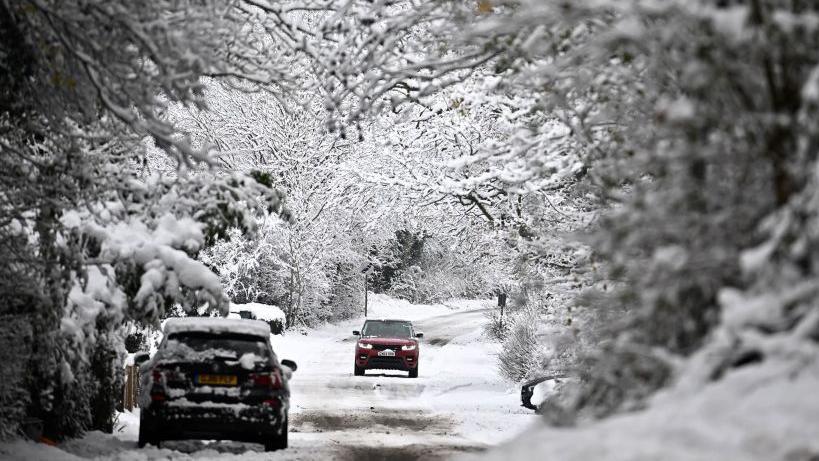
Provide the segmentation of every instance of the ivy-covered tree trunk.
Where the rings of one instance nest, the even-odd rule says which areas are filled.
[[[34,308],[33,327],[34,342],[30,359],[30,370],[28,386],[31,393],[31,405],[28,415],[41,419],[43,423],[43,436],[57,441],[63,436],[80,432],[81,428],[66,427],[64,423],[70,414],[59,410],[66,410],[63,400],[64,394],[60,389],[60,383],[66,371],[62,369],[60,357],[60,320],[65,299],[62,286],[63,280],[59,265],[57,250],[55,244],[55,235],[57,224],[57,209],[47,198],[41,209],[37,222],[40,273],[44,296]]]
[[[122,358],[118,352],[119,338],[116,333],[103,326],[100,330],[100,335],[97,339],[96,346],[90,364],[92,376],[96,385],[95,391],[91,397],[90,402],[92,420],[91,429],[109,433],[113,432],[116,421],[116,409],[118,401],[122,394],[123,384],[123,375]]]

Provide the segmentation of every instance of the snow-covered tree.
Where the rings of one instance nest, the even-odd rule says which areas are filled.
[[[148,158],[144,147],[152,142],[182,168],[213,163],[209,146],[196,149],[164,115],[168,102],[202,106],[201,79],[209,75],[234,81],[250,81],[275,93],[298,80],[291,74],[285,79],[279,71],[289,68],[288,57],[275,47],[263,47],[269,54],[259,55],[258,31],[247,29],[247,20],[258,12],[212,2],[134,2],[130,3],[24,1],[0,3],[0,157],[3,169],[0,196],[0,238],[3,258],[2,315],[26,319],[27,328],[18,332],[16,320],[5,323],[2,329],[18,339],[13,366],[28,370],[6,389],[25,388],[23,399],[19,393],[3,394],[3,435],[14,433],[22,414],[43,419],[47,437],[68,437],[90,428],[110,430],[121,340],[118,330],[128,318],[155,322],[167,304],[177,301],[203,303],[218,309],[226,304],[218,279],[195,259],[197,251],[232,226],[252,231],[250,214],[280,211],[280,197],[264,176],[236,175],[214,178],[180,176],[146,181],[140,167]],[[98,379],[108,372],[110,380]]]
[[[740,307],[726,293],[748,290],[752,299],[778,293],[814,276],[812,265],[799,263],[816,251],[813,245],[804,239],[799,250],[779,254],[775,262],[766,262],[780,243],[762,244],[767,241],[782,242],[772,221],[781,222],[813,193],[817,138],[810,120],[815,107],[810,95],[816,91],[815,69],[819,62],[816,8],[799,2],[760,1],[731,6],[707,2],[695,8],[680,2],[655,12],[625,10],[622,19],[632,35],[610,43],[614,52],[632,53],[638,62],[634,69],[646,74],[644,122],[654,130],[624,143],[633,154],[623,165],[641,176],[627,175],[622,167],[612,170],[635,186],[619,208],[601,223],[602,232],[596,238],[598,250],[629,283],[618,290],[617,299],[628,300],[634,308],[625,327],[632,351],[658,346],[675,354],[688,354],[697,349],[714,328],[731,326],[731,311],[751,310],[752,302]],[[762,311],[782,322],[777,330],[789,335],[811,322],[812,296],[796,295],[789,315],[779,311],[775,302],[759,300]],[[786,281],[765,267],[779,263],[791,266],[793,279]],[[790,227],[794,239],[813,233],[807,223]],[[722,358],[730,364],[741,351],[734,351]]]
[[[587,165],[589,190],[615,207],[604,213],[590,242],[609,282],[577,301],[598,309],[597,320],[612,318],[601,352],[590,355],[585,373],[589,386],[576,403],[601,414],[636,402],[668,380],[674,367],[666,354],[685,356],[700,348],[715,328],[744,338],[730,319],[739,314],[746,329],[752,322],[740,314],[753,298],[779,327],[770,331],[790,335],[813,330],[810,295],[785,289],[780,283],[798,287],[798,279],[813,277],[812,265],[804,262],[813,251],[810,241],[795,236],[812,234],[808,222],[789,228],[794,242],[801,242],[786,254],[773,250],[786,240],[773,223],[794,222],[785,218],[813,193],[816,133],[810,123],[816,82],[816,7],[808,3],[767,1],[739,2],[613,2],[538,2],[498,11],[493,34],[508,34],[511,56],[506,86],[548,89],[537,93],[537,106],[557,117],[578,136],[575,151]],[[765,269],[771,259],[789,266],[789,282]],[[722,367],[745,362],[724,348],[716,361]],[[790,293],[788,315],[770,298],[773,293]],[[520,151],[529,158],[549,150]]]
[[[469,154],[450,164],[468,177],[445,191],[472,202],[486,217],[502,191],[546,190],[559,183],[561,200],[594,194],[578,208],[608,206],[588,241],[594,250],[586,274],[597,289],[577,299],[578,304],[596,308],[589,330],[615,341],[598,343],[604,352],[587,356],[588,392],[577,403],[603,413],[639,400],[669,379],[672,367],[663,354],[686,356],[699,348],[715,328],[724,329],[727,311],[741,311],[742,300],[759,300],[777,332],[813,331],[810,292],[784,290],[812,277],[810,240],[797,236],[813,234],[803,211],[814,186],[815,131],[810,122],[815,106],[817,51],[816,7],[812,2],[765,0],[743,2],[615,1],[478,2],[474,4],[442,2],[419,7],[411,2],[369,7],[349,1],[357,17],[336,19],[347,50],[363,66],[336,66],[339,77],[336,95],[362,94],[345,114],[382,103],[397,110],[413,103],[432,108],[428,98],[473,80],[486,86],[427,113],[432,117],[454,109],[478,112],[487,107],[502,115],[483,119],[494,123],[489,131],[480,122],[462,131]],[[378,53],[382,43],[399,43],[409,53]],[[431,123],[418,130],[421,139],[439,139]],[[788,293],[788,302],[760,301],[772,293]],[[441,170],[430,169],[437,180],[420,182],[441,190]],[[537,204],[529,220],[541,220],[544,201]],[[534,240],[549,241],[547,227],[534,232]],[[377,88],[383,100],[370,99],[364,88]],[[413,144],[440,153],[438,142]],[[553,246],[545,245],[540,255],[555,254]],[[777,271],[763,269],[773,263]]]
[[[130,2],[23,0],[0,3],[0,244],[4,327],[22,347],[14,368],[32,370],[1,390],[2,417],[15,422],[27,414],[48,420],[47,435],[59,437],[110,424],[105,387],[117,381],[95,379],[113,368],[124,321],[156,322],[173,303],[221,310],[231,297],[283,303],[291,324],[351,314],[363,270],[390,267],[400,256],[402,234],[423,241],[414,260],[391,278],[392,289],[416,299],[511,290],[524,323],[531,313],[569,340],[549,345],[543,359],[510,373],[522,378],[526,367],[579,364],[587,384],[574,406],[602,414],[637,403],[673,376],[673,356],[688,356],[705,345],[716,350],[711,377],[753,357],[775,359],[816,338],[814,214],[819,43],[818,9],[811,1],[483,0],[476,2],[339,0]],[[526,341],[543,333],[515,327]]]

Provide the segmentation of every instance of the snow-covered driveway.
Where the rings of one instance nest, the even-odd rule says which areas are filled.
[[[353,353],[355,338],[350,332],[361,327],[363,318],[311,330],[305,335],[290,333],[283,337],[272,337],[278,356],[295,360],[299,367],[292,380],[290,448],[283,452],[263,453],[261,445],[226,442],[181,441],[164,443],[161,448],[136,449],[138,418],[136,413],[122,415],[123,430],[114,436],[93,432],[82,439],[66,443],[59,449],[20,442],[0,447],[0,455],[15,457],[14,447],[28,459],[35,455],[45,459],[109,459],[132,460],[155,459],[271,459],[294,460],[317,459],[361,460],[380,459],[442,459],[458,454],[479,451],[512,437],[536,420],[536,416],[520,407],[518,389],[498,377],[496,367],[497,344],[489,342],[482,336],[482,327],[489,304],[481,302],[459,302],[448,305],[416,306],[376,294],[372,299],[370,318],[402,318],[413,320],[417,329],[426,333],[421,348],[419,378],[410,380],[406,373],[370,371],[363,377],[353,376]]]

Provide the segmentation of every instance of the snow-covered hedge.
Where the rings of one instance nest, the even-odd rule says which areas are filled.
[[[285,313],[277,306],[258,303],[251,303],[237,304],[231,303],[229,309],[229,318],[245,318],[246,315],[252,319],[264,321],[269,324],[270,332],[274,334],[282,334],[287,325]]]

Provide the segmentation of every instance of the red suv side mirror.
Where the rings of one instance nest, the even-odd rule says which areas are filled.
[[[353,335],[360,336],[360,331],[356,330],[354,330],[353,333]]]

